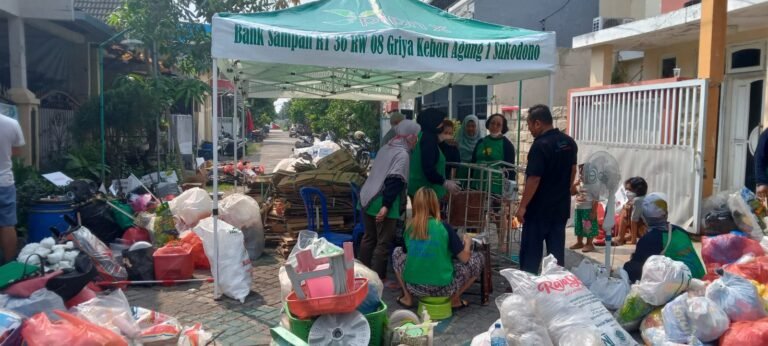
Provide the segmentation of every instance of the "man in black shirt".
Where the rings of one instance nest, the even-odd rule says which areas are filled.
[[[529,130],[535,139],[529,151],[526,172],[526,180],[522,200],[516,215],[517,219],[524,224],[521,242],[520,261],[521,269],[533,274],[537,274],[542,258],[543,242],[546,242],[547,253],[554,255],[560,265],[564,265],[565,231],[567,219],[570,215],[571,190],[577,173],[577,145],[572,138],[553,127],[553,119],[549,108],[544,105],[535,105],[529,109],[527,124]]]
[[[759,136],[759,141],[754,155],[755,167],[755,175],[757,186],[757,196],[761,199],[765,200],[768,196],[768,128]]]

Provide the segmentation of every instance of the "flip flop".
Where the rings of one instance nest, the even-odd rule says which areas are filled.
[[[414,307],[413,305],[406,305],[406,304],[402,302],[402,300],[404,297],[405,296],[401,296],[397,298],[396,301],[398,304],[399,305],[407,309],[410,309]]]
[[[466,302],[468,301],[462,299],[460,302],[461,302],[461,305],[457,306],[452,306],[452,309],[455,310],[460,310],[469,306],[469,302]]]

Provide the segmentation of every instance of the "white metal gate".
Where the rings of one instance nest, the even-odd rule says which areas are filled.
[[[624,179],[634,176],[644,177],[649,183],[649,192],[663,192],[668,196],[670,204],[670,221],[679,225],[690,226],[689,231],[697,233],[699,229],[703,176],[703,139],[706,111],[707,80],[689,80],[685,81],[572,92],[569,98],[569,132],[579,145],[579,162],[583,162],[594,151],[607,151],[616,157],[619,162]]]

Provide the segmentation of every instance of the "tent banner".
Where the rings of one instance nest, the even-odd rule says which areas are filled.
[[[235,18],[213,17],[213,40],[212,53],[213,57],[272,63],[312,65],[404,71],[464,73],[504,73],[524,71],[554,71],[557,60],[554,35],[550,33],[540,33],[507,38],[486,40],[468,39],[455,39],[426,35],[397,28],[392,28],[350,33],[337,32],[329,33],[285,29]]]

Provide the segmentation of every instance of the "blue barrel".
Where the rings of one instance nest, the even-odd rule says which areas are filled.
[[[54,227],[63,232],[69,228],[69,224],[65,221],[64,216],[67,215],[75,219],[75,213],[70,201],[45,201],[41,200],[33,203],[30,208],[28,214],[28,228],[27,243],[38,242],[47,237],[53,236],[49,227]]]

